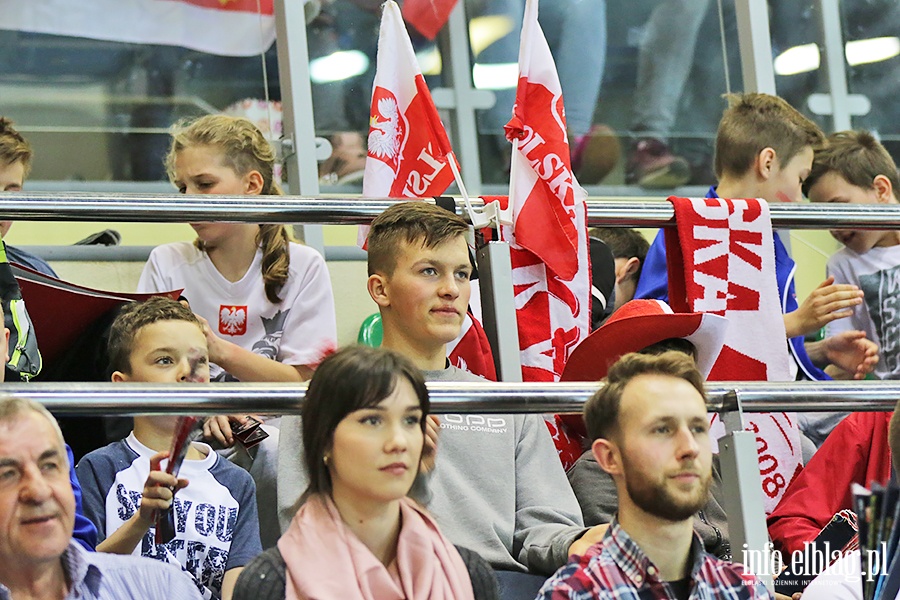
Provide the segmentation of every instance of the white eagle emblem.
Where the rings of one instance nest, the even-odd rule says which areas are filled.
[[[368,137],[368,153],[383,160],[391,160],[398,154],[402,135],[399,125],[399,112],[397,101],[391,96],[380,98],[377,102],[377,110],[379,114],[373,114],[370,119],[370,131]],[[379,120],[379,116],[386,120]]]
[[[240,335],[246,332],[246,309],[243,307],[233,306],[235,307],[221,306],[219,317],[220,325],[220,332],[232,335]]]

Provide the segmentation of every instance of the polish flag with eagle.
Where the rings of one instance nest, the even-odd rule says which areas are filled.
[[[363,195],[368,197],[417,198],[443,194],[455,178],[448,161],[455,160],[449,140],[420,69],[398,5],[392,0],[384,3],[379,36],[375,77],[373,84],[368,141],[368,153],[363,184]]]
[[[513,116],[505,128],[508,139],[513,142],[509,198],[513,219],[512,227],[502,227],[501,234],[511,245],[512,274],[524,381],[557,382],[570,353],[589,334],[591,297],[590,286],[589,246],[586,222],[585,192],[578,183],[571,168],[562,91],[553,58],[538,21],[538,0],[527,0],[520,43],[519,66],[520,73]],[[568,435],[558,418],[548,418],[548,424],[564,465],[569,466],[581,453],[581,445]]]
[[[363,197],[417,198],[438,196],[444,193],[455,179],[449,161],[456,161],[448,137],[421,72],[398,5],[392,0],[384,3],[379,36],[376,72],[373,85],[367,155],[363,186]],[[448,346],[448,357],[455,366],[492,380],[497,380],[491,351],[485,333],[471,312],[465,318],[460,337]],[[359,227],[359,244],[364,248],[368,227]]]
[[[0,28],[20,31],[130,43],[179,46],[215,55],[230,56],[254,56],[266,51],[275,40],[274,0],[31,0],[3,2],[3,17],[0,21]]]

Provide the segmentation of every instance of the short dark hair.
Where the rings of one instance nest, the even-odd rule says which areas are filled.
[[[325,358],[316,370],[308,386],[302,410],[302,434],[309,485],[300,500],[300,504],[313,494],[331,494],[332,483],[329,471],[324,461],[325,455],[332,446],[335,429],[348,414],[358,410],[375,406],[391,394],[401,378],[408,380],[418,398],[423,417],[421,424],[423,435],[425,430],[425,418],[430,408],[428,391],[421,371],[407,358],[396,352],[387,349],[362,346],[349,346]]]
[[[828,137],[825,144],[816,148],[811,172],[803,184],[803,193],[808,196],[810,188],[823,176],[833,171],[852,185],[868,190],[873,189],[875,176],[882,175],[887,177],[891,183],[894,196],[900,201],[900,178],[895,162],[887,151],[870,132],[862,130],[836,132]]]
[[[608,246],[615,259],[629,259],[633,257],[640,259],[638,270],[632,275],[635,282],[639,279],[650,245],[646,238],[637,230],[629,228],[602,228],[598,227],[589,229],[589,236],[600,240]]]
[[[680,351],[670,350],[657,355],[638,353],[630,353],[623,356],[610,367],[603,387],[588,400],[584,408],[584,416],[587,432],[592,441],[601,438],[607,439],[619,430],[619,419],[621,399],[627,385],[635,378],[641,375],[665,375],[685,380],[697,390],[705,402],[706,395],[703,383],[703,376],[690,356]]]
[[[418,201],[411,201],[393,205],[380,214],[372,221],[368,236],[368,274],[382,273],[388,275],[392,274],[395,267],[401,244],[421,243],[425,248],[433,248],[449,240],[465,235],[468,229],[466,221],[456,214],[428,202]]]
[[[23,164],[26,176],[30,171],[33,154],[32,148],[28,141],[14,128],[13,123],[10,119],[4,117],[0,117],[0,165],[11,165],[20,160]]]
[[[124,305],[114,321],[110,329],[108,345],[107,349],[110,363],[110,372],[119,371],[125,373],[131,373],[131,354],[134,349],[134,341],[139,330],[146,326],[160,321],[179,320],[194,323],[201,329],[200,322],[191,310],[179,302],[167,297],[156,296],[142,302],[134,302]]]
[[[726,174],[739,177],[746,174],[761,151],[768,147],[774,149],[777,159],[782,167],[807,147],[815,148],[824,142],[824,134],[817,125],[779,97],[762,93],[727,94],[729,105],[724,112],[718,127],[715,145],[715,174],[719,180]]]

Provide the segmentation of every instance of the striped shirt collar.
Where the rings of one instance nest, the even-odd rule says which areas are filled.
[[[102,575],[99,568],[90,560],[93,554],[85,550],[75,540],[71,540],[60,558],[64,573],[69,584],[69,590],[64,598],[94,598],[98,597]],[[11,594],[8,588],[0,582],[0,600],[10,600]]]

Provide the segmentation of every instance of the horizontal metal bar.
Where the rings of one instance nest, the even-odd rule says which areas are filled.
[[[181,222],[214,221],[274,223],[366,224],[389,206],[400,201],[392,199],[366,199],[358,197],[328,197],[314,198],[298,196],[187,196],[179,194],[126,194],[17,192],[0,195],[0,219],[156,222]],[[779,204],[770,206],[773,227],[803,229],[822,229],[837,228],[900,229],[900,205],[845,205]],[[593,226],[663,227],[675,224],[672,205],[657,198],[621,198],[588,199],[588,223]],[[457,209],[460,214],[464,213],[462,200],[457,198]],[[473,199],[473,206],[481,206],[481,199]]]
[[[883,205],[815,204],[770,204],[772,227],[796,229],[900,229],[900,205]],[[630,199],[626,201],[589,200],[587,201],[588,211],[588,222],[590,226],[612,226],[661,227],[674,225],[675,220],[673,207],[670,203],[650,200],[639,202]]]
[[[4,393],[24,396],[42,402],[50,409],[61,414],[110,415],[176,413],[187,414],[227,414],[245,411],[269,414],[299,414],[306,388],[304,384],[248,383],[216,383],[210,384],[72,383],[34,382],[2,384]],[[736,391],[745,412],[891,411],[900,395],[900,382],[711,382],[707,384],[709,410],[715,412],[735,410],[734,400],[728,401],[728,391]],[[595,383],[549,383],[428,383],[435,413],[518,413],[581,412],[584,403],[600,386]]]
[[[80,262],[84,261],[101,262],[146,262],[154,246],[142,246],[120,245],[114,246],[92,245],[32,245],[30,246],[16,246],[20,249],[36,255],[48,261],[63,262]],[[325,258],[329,261],[366,261],[367,255],[365,251],[355,246],[325,246]]]

